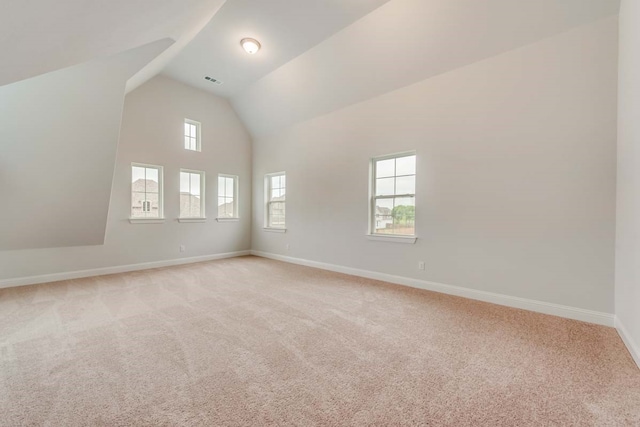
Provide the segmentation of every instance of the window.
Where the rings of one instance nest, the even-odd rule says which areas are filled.
[[[416,156],[412,153],[401,154],[381,157],[372,159],[372,184],[371,207],[371,234],[415,236],[415,192]]]
[[[205,218],[205,213],[204,180],[205,176],[204,172],[187,170],[180,170],[180,218]]]
[[[285,227],[285,215],[286,193],[286,176],[284,172],[265,175],[265,194],[266,206],[265,211],[266,213],[265,224],[267,228],[284,229]]]
[[[238,186],[238,176],[230,175],[218,174],[218,213],[217,215],[218,219],[233,218],[238,218],[237,198]]]
[[[131,219],[153,218],[160,219],[163,217],[162,206],[162,167],[132,163],[131,194]]]
[[[201,151],[201,125],[199,122],[188,119],[184,119],[184,131],[185,149],[195,151]]]

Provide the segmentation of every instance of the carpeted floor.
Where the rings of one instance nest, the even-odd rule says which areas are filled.
[[[614,329],[253,257],[246,257],[176,267],[0,290],[0,425],[99,426],[347,425],[514,426],[537,425],[640,425],[640,373]]]

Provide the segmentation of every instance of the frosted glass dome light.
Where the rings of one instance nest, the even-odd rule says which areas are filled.
[[[261,47],[261,45],[257,40],[250,38],[246,38],[241,40],[241,44],[245,51],[250,54],[254,54],[258,52]]]

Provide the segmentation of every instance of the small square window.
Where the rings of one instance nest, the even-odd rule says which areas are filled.
[[[199,122],[188,119],[184,119],[184,147],[186,150],[197,151],[201,151],[201,125]]]

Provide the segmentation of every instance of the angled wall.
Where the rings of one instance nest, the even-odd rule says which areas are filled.
[[[640,3],[632,0],[623,0],[620,12],[620,41],[618,127],[617,198],[616,261],[615,307],[619,330],[640,367],[640,49]]]
[[[613,16],[440,75],[372,99],[292,126],[254,141],[254,204],[253,249],[260,251],[346,267],[447,284],[604,313],[611,319],[613,313],[617,59],[617,18]],[[416,221],[418,240],[412,245],[367,240],[369,171],[369,158],[416,149],[418,162]],[[279,171],[287,172],[287,233],[263,232],[263,175]],[[426,271],[418,271],[418,261],[426,262]]]
[[[166,39],[107,58],[94,61],[0,87],[0,198],[3,202],[0,212],[0,251],[7,250],[103,244],[124,99],[126,81],[150,61],[173,43]]]
[[[156,77],[126,96],[116,163],[109,176],[109,183],[113,182],[110,199],[104,245],[58,248],[0,251],[0,287],[45,281],[74,276],[66,274],[59,276],[55,274],[99,268],[102,273],[118,271],[118,266],[146,263],[140,268],[149,268],[182,258],[195,258],[204,259],[219,254],[250,249],[251,175],[251,142],[249,136],[227,100],[205,93],[164,77]],[[130,224],[129,219],[131,208],[131,162],[164,166],[164,208],[166,220],[160,224]],[[179,168],[200,170],[206,172],[206,209],[208,218],[206,223],[180,223],[176,221],[179,211]],[[240,175],[240,221],[225,223],[215,221],[217,173]],[[202,152],[191,152],[184,149],[183,122],[185,117],[202,122]],[[88,180],[91,176],[90,170],[83,177]],[[180,252],[180,245],[185,246],[185,252]],[[80,275],[95,275],[95,271]],[[41,275],[49,275],[44,278],[35,277]],[[74,159],[82,160],[80,155]]]

